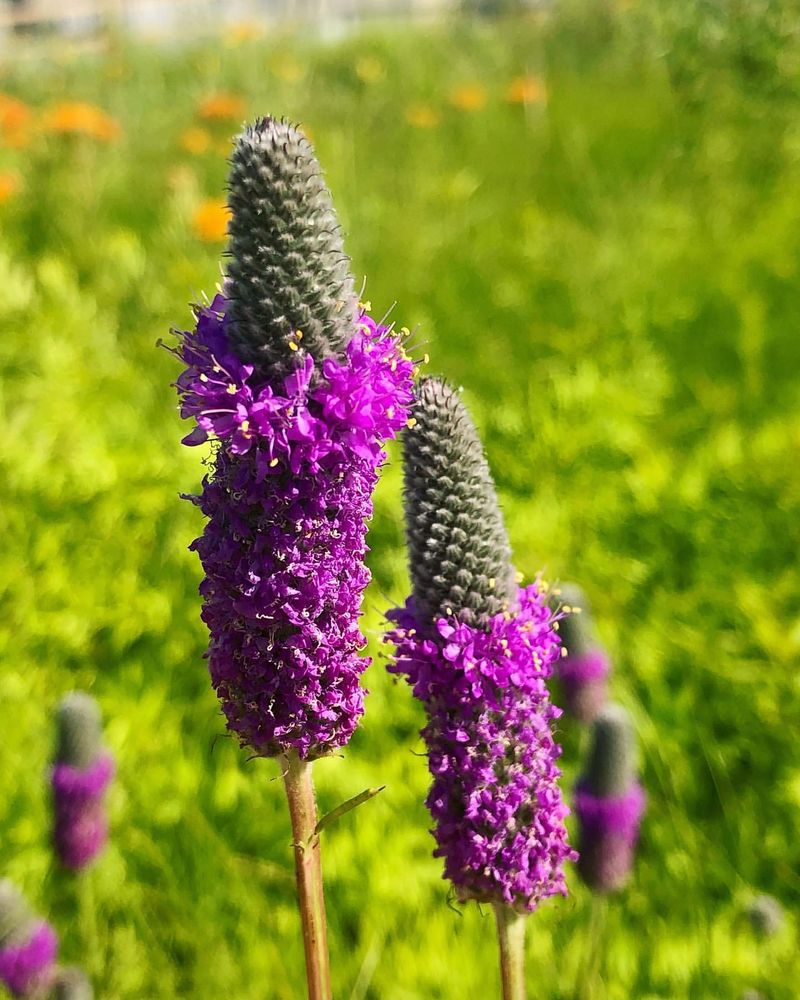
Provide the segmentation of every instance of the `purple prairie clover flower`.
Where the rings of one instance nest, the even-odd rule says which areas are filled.
[[[347,744],[364,709],[359,679],[369,660],[358,654],[365,642],[358,624],[361,599],[370,575],[366,567],[366,522],[372,513],[372,494],[385,454],[383,444],[405,425],[411,400],[413,367],[393,332],[361,313],[342,355],[318,362],[307,353],[297,358],[296,368],[276,385],[254,375],[252,366],[237,361],[227,345],[229,301],[219,294],[208,308],[199,310],[195,331],[185,334],[179,353],[188,366],[178,380],[182,416],[194,418],[198,426],[184,441],[196,445],[213,436],[216,443],[215,471],[204,480],[202,495],[192,498],[208,519],[204,534],[192,544],[204,567],[202,616],[212,635],[208,655],[211,677],[231,730],[258,753],[269,757],[294,748],[305,760]]]
[[[56,933],[48,923],[36,918],[31,912],[22,896],[7,879],[0,882],[0,980],[14,997],[27,998],[42,997],[47,993],[53,981],[58,944]]]
[[[560,712],[550,701],[546,683],[560,654],[560,642],[545,590],[538,582],[523,588],[515,582],[508,541],[493,484],[477,433],[457,393],[437,379],[421,381],[413,413],[414,423],[405,434],[405,505],[413,593],[403,608],[388,613],[393,626],[385,638],[397,648],[390,671],[405,676],[427,713],[424,737],[432,783],[426,803],[435,823],[436,856],[444,858],[444,871],[459,899],[485,901],[518,913],[532,912],[546,897],[566,893],[563,864],[576,856],[567,843],[564,820],[568,812],[558,787],[560,751],[551,729]]]
[[[88,694],[74,691],[62,699],[58,712],[58,744],[55,763],[51,775],[55,819],[53,836],[56,853],[64,867],[77,871],[85,868],[93,862],[105,847],[109,835],[105,796],[115,770],[113,756],[103,747],[99,706]]]
[[[609,658],[596,639],[590,605],[582,589],[573,584],[564,584],[553,592],[551,603],[559,613],[559,626],[562,642],[562,658],[556,670],[567,713],[583,724],[590,724],[606,703],[608,698],[608,678],[610,671]]]
[[[585,883],[596,892],[607,893],[620,889],[628,879],[633,863],[639,828],[645,805],[645,794],[636,777],[634,736],[628,713],[620,706],[611,703],[599,713],[593,724],[591,747],[584,774],[577,785],[574,804],[580,830],[579,842],[580,852],[578,870]]]

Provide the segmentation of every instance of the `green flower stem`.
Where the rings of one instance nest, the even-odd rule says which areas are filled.
[[[525,1000],[525,936],[526,918],[506,905],[496,904],[495,909],[500,957],[500,966],[503,1000]]]
[[[100,978],[103,972],[104,958],[100,937],[96,903],[93,869],[91,867],[74,874],[74,885],[77,898],[78,925],[80,929],[84,954],[83,964],[92,979]]]
[[[294,750],[283,757],[284,779],[292,826],[298,898],[302,927],[308,991],[308,1000],[332,1000],[319,838],[314,836],[317,823],[317,811],[310,762],[302,761]]]

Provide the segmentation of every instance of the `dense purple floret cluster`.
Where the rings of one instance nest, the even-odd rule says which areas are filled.
[[[54,964],[58,949],[58,940],[55,932],[51,926],[44,921],[34,925],[30,934],[25,941],[10,943],[0,949],[0,980],[14,997],[28,997],[42,994],[50,985],[54,972]]]
[[[564,818],[568,813],[557,783],[560,773],[556,761],[560,753],[550,727],[561,712],[551,704],[546,684],[561,649],[545,595],[536,583],[518,591],[518,609],[493,616],[484,629],[443,617],[427,628],[415,619],[412,597],[403,608],[389,613],[394,627],[386,636],[397,648],[391,671],[405,676],[426,708],[428,722],[423,731],[433,783],[426,803],[435,822],[436,854],[445,860],[444,876],[452,881],[459,898],[506,903],[521,911],[533,911],[545,897],[566,893],[562,864],[576,856],[567,844]]]
[[[579,822],[581,851],[579,863],[580,874],[589,886],[599,892],[611,892],[621,887],[627,879],[633,865],[634,851],[639,833],[639,827],[647,799],[642,786],[634,782],[626,793],[616,796],[598,797],[579,784],[575,796],[575,811]]]
[[[62,762],[54,765],[51,778],[53,791],[55,819],[54,832],[54,846],[61,862],[65,867],[75,870],[83,869],[91,863],[103,849],[108,839],[108,823],[105,802],[105,793],[113,777],[115,768],[113,758],[107,752],[101,755],[88,768],[78,768]]]
[[[208,519],[204,534],[193,543],[204,568],[202,616],[210,631],[209,669],[231,731],[261,755],[273,755],[293,749],[306,759],[347,744],[364,710],[359,678],[369,661],[358,654],[365,641],[358,624],[362,594],[368,582],[366,532],[378,470],[386,455],[382,445],[405,425],[412,398],[413,365],[391,331],[362,314],[343,355],[318,362],[302,350],[302,331],[296,331],[297,367],[277,386],[255,379],[252,366],[241,363],[229,350],[226,333],[227,299],[218,295],[209,307],[199,311],[196,330],[184,335],[179,353],[187,367],[178,380],[182,416],[196,419],[197,426],[184,443],[198,444],[212,437],[218,441],[213,473],[204,479],[202,495],[192,498]]]

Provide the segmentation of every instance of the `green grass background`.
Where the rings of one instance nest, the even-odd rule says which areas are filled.
[[[42,110],[61,98],[96,102],[120,121],[124,134],[112,145],[37,133],[27,150],[0,149],[0,167],[21,171],[25,190],[0,206],[0,403],[4,429],[0,473],[0,873],[14,877],[61,932],[63,957],[89,967],[101,998],[300,998],[304,991],[287,816],[274,762],[252,761],[227,738],[202,658],[206,638],[198,617],[199,564],[186,547],[202,526],[197,512],[177,495],[197,486],[202,471],[198,452],[180,447],[173,360],[155,341],[190,320],[188,302],[216,285],[221,248],[193,236],[190,217],[202,198],[223,195],[227,125],[209,154],[192,158],[179,145],[201,98],[221,89],[245,96],[249,113],[287,114],[311,129],[377,316],[390,305],[431,355],[430,368],[463,385],[491,456],[520,570],[583,583],[615,665],[613,693],[635,716],[649,801],[633,883],[609,904],[597,976],[586,978],[592,900],[571,871],[569,899],[547,904],[529,921],[528,974],[532,998],[736,998],[749,986],[776,1000],[797,997],[800,812],[800,584],[796,567],[800,528],[800,16],[796,3],[664,3],[654,5],[558,4],[558,12],[521,21],[375,29],[329,45],[293,38],[152,47],[112,43],[102,55],[32,50],[3,67],[0,88]],[[336,998],[481,1000],[498,992],[492,915],[449,908],[422,803],[427,783],[418,706],[377,660],[367,673],[367,717],[345,755],[315,766],[323,809],[373,784],[387,790],[327,831],[323,843]],[[55,701],[77,685],[100,699],[120,773],[110,798],[113,842],[87,883],[76,885],[51,869],[46,774]],[[397,450],[377,492],[365,623],[375,655],[383,610],[406,595]],[[775,940],[757,941],[741,909],[759,891],[777,895],[790,916]],[[548,101],[523,107],[504,100],[509,81],[524,73],[546,81]],[[487,89],[486,108],[465,112],[447,101],[452,88],[467,82]],[[579,767],[580,733],[562,720],[566,789]],[[434,128],[413,128],[404,115],[421,102],[440,116]],[[380,65],[379,79],[364,83],[355,67],[366,54]]]

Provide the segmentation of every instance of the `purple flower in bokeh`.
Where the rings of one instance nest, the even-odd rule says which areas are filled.
[[[584,773],[577,786],[574,803],[580,830],[580,854],[578,870],[585,883],[596,892],[607,893],[617,890],[624,885],[632,868],[641,819],[645,806],[645,794],[636,777],[634,736],[628,713],[620,706],[610,703],[597,715],[592,728],[592,742]]]
[[[227,345],[228,301],[219,294],[208,308],[199,310],[196,330],[185,334],[178,352],[187,367],[178,380],[182,416],[194,418],[198,426],[184,441],[195,445],[213,437],[217,443],[213,473],[205,478],[201,495],[192,498],[208,519],[203,535],[192,544],[204,567],[202,616],[210,631],[209,669],[231,731],[258,753],[269,757],[293,749],[306,759],[347,744],[364,709],[359,679],[369,660],[358,654],[365,642],[358,623],[362,595],[370,577],[365,565],[366,523],[372,512],[372,494],[384,457],[383,443],[405,425],[411,400],[413,365],[390,330],[361,315],[342,354],[319,361],[298,347],[294,370],[276,383],[236,359]]]
[[[568,812],[558,787],[560,750],[550,728],[561,712],[550,702],[546,684],[561,650],[545,595],[537,584],[518,590],[518,608],[512,613],[497,613],[483,628],[441,617],[429,628],[415,616],[413,599],[388,615],[396,626],[386,636],[398,649],[390,671],[405,675],[427,711],[428,722],[423,730],[433,782],[426,803],[435,822],[436,855],[445,859],[445,877],[452,880],[459,898],[505,903],[519,910],[533,911],[544,898],[566,892],[562,865],[575,856],[567,844],[564,819]]]
[[[43,996],[50,988],[55,970],[55,961],[58,949],[58,940],[54,930],[49,924],[35,917],[19,892],[9,881],[3,879],[0,883],[0,980],[14,997],[31,998]]]
[[[115,771],[113,756],[103,747],[100,711],[96,701],[84,692],[72,692],[63,698],[58,709],[58,744],[51,779],[55,819],[53,837],[56,852],[62,864],[73,871],[83,869],[94,861],[106,845],[108,836],[108,824],[105,801],[106,792]]]
[[[551,604],[559,613],[559,625],[564,655],[556,669],[567,712],[578,721],[585,724],[591,723],[606,703],[608,696],[608,678],[611,668],[608,656],[596,639],[593,620],[588,600],[581,588],[574,584],[565,583],[553,593]]]
[[[114,760],[106,752],[85,769],[77,768],[64,763],[58,763],[53,767],[52,780],[55,813],[54,840],[57,853],[64,867],[76,870],[83,869],[96,859],[106,845],[108,837],[108,823],[105,802],[105,794],[114,774]]]

